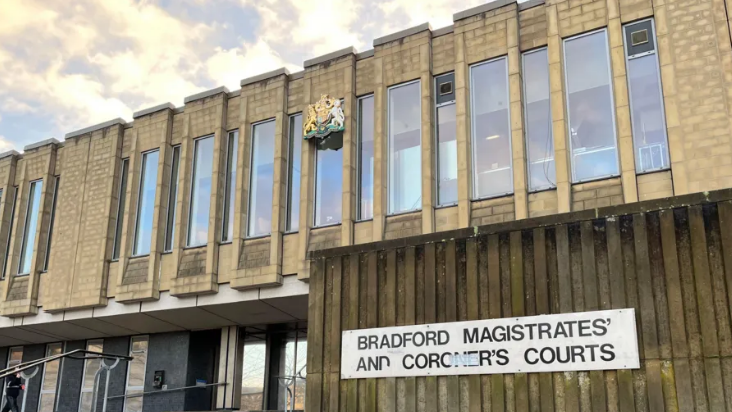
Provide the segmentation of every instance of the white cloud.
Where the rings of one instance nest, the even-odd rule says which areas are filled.
[[[2,103],[0,107],[4,112],[15,113],[20,114],[27,113],[31,113],[35,111],[35,109],[25,102],[19,101],[11,96],[6,98]]]
[[[15,144],[11,141],[5,138],[4,136],[0,135],[0,153],[12,150],[18,150],[15,148]]]
[[[206,61],[207,72],[210,78],[219,80],[219,82],[233,90],[239,87],[240,80],[252,76],[283,67],[287,67],[291,71],[295,71],[300,69],[299,67],[285,62],[263,39],[254,44],[246,44],[240,47],[226,50],[217,47],[215,54]]]

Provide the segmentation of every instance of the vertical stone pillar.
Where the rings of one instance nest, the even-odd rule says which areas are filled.
[[[614,93],[614,99],[618,139],[618,154],[620,158],[620,169],[624,202],[638,202],[638,193],[630,112],[625,60],[625,52],[623,44],[623,34],[618,0],[607,0],[608,22],[607,28],[609,44],[611,64],[612,85]]]
[[[357,192],[358,192],[356,167],[357,163],[357,116],[358,106],[357,97],[355,91],[356,65],[355,56],[351,60],[352,65],[343,69],[345,93],[344,97],[345,127],[343,138],[343,183],[341,241],[341,246],[352,245],[354,241],[354,223],[357,217]]]
[[[421,144],[422,156],[421,160],[422,188],[422,234],[432,233],[435,229],[434,219],[435,181],[435,167],[436,161],[435,157],[434,118],[433,80],[432,69],[431,36],[430,43],[420,45],[420,61],[419,65],[421,92]]]
[[[385,219],[387,212],[387,158],[388,144],[386,127],[387,93],[386,86],[384,82],[384,59],[380,56],[374,56],[374,64],[374,149],[373,206],[372,241],[379,241],[384,239]]]
[[[216,292],[218,288],[219,244],[222,231],[223,209],[223,203],[229,200],[225,199],[226,170],[228,134],[225,128],[228,99],[227,92],[222,96],[223,104],[217,105],[215,110],[214,127],[214,157],[211,187],[208,232],[206,251],[205,283],[210,286],[212,292]]]
[[[269,259],[269,267],[264,274],[268,280],[261,279],[255,283],[281,284],[283,241],[283,236],[286,225],[287,183],[288,165],[288,138],[287,133],[288,127],[287,104],[288,72],[282,78],[282,82],[275,90],[276,97],[274,102],[275,118],[275,151],[273,182],[274,186],[273,193]]]
[[[298,274],[298,279],[309,279],[310,275],[310,262],[307,257],[310,233],[312,227],[314,210],[313,208],[315,160],[315,146],[304,141],[301,147],[301,175],[300,198],[299,236],[298,243],[298,259],[299,263]],[[311,79],[307,78],[303,78],[303,99],[305,106],[303,113],[303,122],[305,122],[307,115],[307,105],[312,104],[314,96],[312,94]]]
[[[240,329],[236,326],[229,326],[221,329],[221,335],[217,375],[217,383],[224,384],[216,387],[216,410],[238,410],[240,407],[241,395],[241,390],[243,347],[243,342],[240,338]]]
[[[471,216],[472,170],[470,108],[468,84],[469,72],[465,52],[465,34],[457,31],[454,35],[455,49],[455,76],[456,110],[456,132],[458,167],[458,228],[469,227]]]
[[[508,57],[508,67],[511,135],[513,183],[514,189],[514,201],[515,219],[528,218],[526,156],[523,121],[522,67],[519,46],[518,9],[516,10],[515,15],[506,20],[506,33]]]
[[[547,20],[547,30],[548,42],[547,46],[548,56],[550,85],[555,162],[558,209],[558,213],[565,213],[571,211],[571,186],[569,152],[566,122],[565,87],[564,83],[562,42],[559,33],[557,5],[546,6]]]

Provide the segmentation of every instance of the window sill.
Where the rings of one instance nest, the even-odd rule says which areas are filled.
[[[332,227],[341,226],[342,224],[342,222],[336,222],[338,223],[333,223],[325,225],[315,226],[312,227],[311,230],[318,229],[330,228]]]
[[[227,241],[223,241],[219,242],[219,246],[224,245],[229,245],[233,243],[233,240],[229,240]]]
[[[129,259],[131,260],[136,259],[148,257],[150,256],[149,252],[148,254],[135,255],[130,257]]]
[[[287,235],[298,234],[299,232],[299,230],[296,230],[292,231],[287,231],[283,233],[283,235]]]
[[[665,168],[660,168],[656,169],[641,171],[636,171],[636,175],[638,176],[648,174],[656,173],[660,172],[669,171],[671,170],[670,167],[663,167]]]
[[[354,223],[373,222],[372,221],[374,220],[373,217],[371,218],[359,220],[355,220]]]
[[[269,233],[267,234],[255,236],[247,237],[244,239],[245,241],[262,239],[264,238],[271,237],[271,233]]]
[[[161,252],[161,255],[168,255],[173,253],[173,251],[171,250],[167,250],[169,251],[165,251]]]
[[[533,194],[550,191],[556,190],[556,186],[552,186],[550,187],[540,188],[528,191],[527,193],[529,194]]]
[[[433,208],[436,210],[440,209],[444,209],[453,207],[458,206],[458,202],[453,202],[455,203],[451,203],[442,205],[437,205]]]
[[[421,207],[420,209],[417,209],[389,214],[386,215],[387,218],[392,217],[396,217],[411,214],[417,213],[422,211]]]
[[[598,181],[611,179],[620,177],[620,174],[611,174],[609,175],[605,175],[597,177],[589,178],[583,180],[573,181],[572,183],[573,185],[586,183]]]
[[[508,192],[484,197],[472,199],[471,202],[478,202],[500,198],[514,195],[514,194],[513,190],[512,192]]]
[[[190,250],[203,248],[207,247],[207,244],[201,244],[203,245],[199,245],[187,246],[182,249],[184,250]]]

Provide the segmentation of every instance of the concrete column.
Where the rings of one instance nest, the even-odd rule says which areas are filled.
[[[566,122],[565,88],[563,72],[562,41],[559,35],[557,5],[551,5],[546,7],[547,19],[547,27],[548,43],[547,48],[548,56],[551,100],[556,178],[558,209],[558,213],[565,213],[571,211],[571,188],[569,151]]]
[[[434,110],[433,87],[431,41],[420,46],[420,65],[421,105],[421,144],[422,156],[421,160],[422,188],[422,234],[432,233],[435,229],[434,218],[435,165],[436,161],[435,157],[434,118]]]
[[[374,172],[373,193],[374,197],[373,206],[372,241],[379,241],[384,239],[385,219],[387,212],[387,159],[388,143],[386,134],[387,132],[386,126],[387,94],[386,86],[384,82],[384,63],[382,57],[374,57],[374,64]]]
[[[298,274],[298,279],[304,280],[309,279],[310,273],[310,263],[307,257],[310,233],[313,222],[314,173],[315,169],[314,163],[315,159],[315,146],[309,142],[303,142],[301,149],[301,175],[300,198],[300,209],[298,243],[298,259],[299,263]],[[313,98],[311,90],[311,80],[308,78],[304,78],[303,97],[306,107],[313,102]],[[303,121],[304,123],[307,115],[307,109],[303,109]]]
[[[455,47],[455,79],[456,113],[456,132],[458,167],[458,227],[462,228],[470,226],[471,212],[472,180],[471,133],[470,115],[469,72],[465,52],[465,34],[457,31],[454,35]]]
[[[345,92],[344,100],[345,122],[345,130],[343,134],[343,181],[341,239],[341,246],[352,245],[354,241],[354,222],[357,217],[357,194],[358,190],[357,181],[358,174],[356,169],[357,161],[357,116],[358,104],[355,89],[356,66],[354,58],[352,65],[343,69]]]
[[[521,57],[519,49],[518,10],[515,15],[506,21],[506,32],[508,56],[508,69],[509,85],[512,161],[515,219],[528,218],[526,156],[523,122],[523,103],[521,63]]]

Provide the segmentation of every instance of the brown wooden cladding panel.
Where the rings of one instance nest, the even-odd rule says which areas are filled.
[[[732,202],[727,200],[625,215],[583,219],[483,234],[448,240],[383,248],[364,248],[365,252],[316,256],[311,267],[307,393],[307,412],[326,411],[383,412],[532,411],[732,411],[732,333],[730,325],[730,301],[732,297]],[[629,307],[636,309],[641,368],[636,370],[467,376],[340,380],[340,332],[351,329],[609,309]]]

